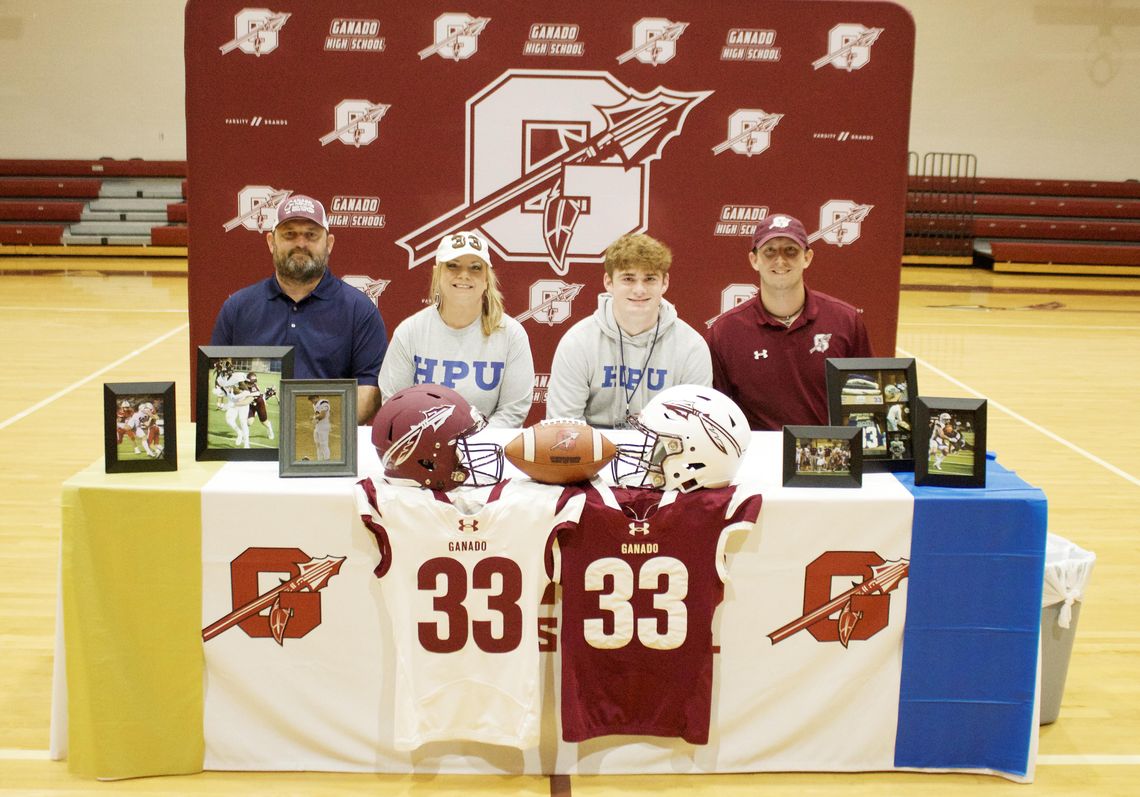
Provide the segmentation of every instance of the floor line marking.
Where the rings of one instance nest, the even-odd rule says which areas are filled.
[[[167,314],[178,313],[184,314],[188,311],[184,308],[153,309],[133,308],[119,308],[101,307],[97,308],[83,307],[31,306],[0,306],[0,311],[43,313],[50,312],[101,313]]]
[[[989,405],[1066,447],[1085,458],[1117,475],[1136,486],[1140,486],[1140,479],[1078,446],[1036,423],[1001,403],[989,398],[926,361],[901,348],[896,349],[904,357],[913,357],[917,362],[958,387],[978,398],[986,399]]]
[[[1066,766],[1087,765],[1110,766],[1140,766],[1140,755],[1124,754],[1039,754],[1036,759],[1037,766]],[[0,749],[0,760],[19,761],[47,761],[51,759],[49,750],[11,749]],[[551,776],[551,795],[565,795],[569,793],[570,780],[569,776]]]
[[[23,419],[127,361],[188,328],[188,321],[154,339],[143,346],[134,350],[113,362],[60,390],[28,408],[5,420],[0,422],[0,431]]]
[[[50,760],[50,752],[46,750],[10,749],[0,749],[0,760]]]
[[[1061,766],[1082,765],[1121,766],[1133,766],[1140,765],[1140,755],[1134,755],[1122,754],[1118,755],[1100,754],[1070,755],[1058,754],[1038,755],[1036,761],[1037,765],[1057,765]]]
[[[976,328],[1055,329],[1055,326],[1047,323],[1035,324],[999,324],[977,323],[960,323],[956,322],[952,325],[956,328],[965,327]],[[1066,325],[1066,329],[1098,331],[1140,331],[1140,325]],[[900,322],[899,327],[934,327],[945,328],[948,324],[937,322]]]

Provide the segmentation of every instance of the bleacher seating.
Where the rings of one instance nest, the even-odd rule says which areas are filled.
[[[975,177],[976,161],[971,155],[928,153],[921,164],[912,152],[908,193],[904,263],[980,264],[1001,271],[1140,275],[1140,181],[1130,180],[1117,182]],[[0,252],[184,254],[188,239],[188,213],[185,162],[101,159],[90,161],[0,160]]]
[[[1140,275],[1140,182],[1133,180],[1113,182],[974,177],[912,174],[909,182],[904,262],[974,263],[990,266],[996,271]]]
[[[97,252],[116,254],[129,250],[130,254],[171,254],[171,247],[185,249],[187,242],[186,162],[100,159],[91,161],[0,160],[0,251],[56,253],[60,251]]]

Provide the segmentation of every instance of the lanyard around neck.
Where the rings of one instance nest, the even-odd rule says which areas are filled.
[[[627,383],[628,379],[622,383],[623,390],[625,394],[626,414],[628,416],[631,403],[639,387],[643,383],[648,366],[657,342],[660,324],[660,313],[655,324],[653,338],[636,381],[631,388]],[[624,355],[624,336],[621,327],[617,325],[619,336],[619,349],[622,373],[628,377],[626,370]]]

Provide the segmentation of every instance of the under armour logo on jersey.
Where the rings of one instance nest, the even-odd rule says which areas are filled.
[[[638,534],[648,535],[650,529],[648,522],[632,522],[628,524],[629,530],[629,534],[634,537]]]
[[[478,520],[476,519],[468,520],[460,519],[457,521],[458,527],[458,531],[462,533],[474,533],[478,532]]]
[[[809,353],[819,352],[821,353],[826,352],[829,348],[832,333],[821,333],[814,336],[813,348],[809,349]]]
[[[762,350],[753,352],[753,356],[756,361],[762,358],[768,358],[768,353],[766,348]]]

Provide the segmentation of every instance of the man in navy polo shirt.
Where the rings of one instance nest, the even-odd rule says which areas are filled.
[[[713,386],[737,402],[753,430],[779,430],[785,425],[828,425],[826,358],[873,357],[868,333],[857,310],[848,303],[807,287],[802,276],[814,258],[802,222],[786,214],[773,214],[760,222],[754,234],[748,261],[759,274],[759,294],[718,317],[708,334],[713,371]]]
[[[276,274],[234,293],[222,305],[211,336],[211,345],[294,346],[294,377],[302,379],[356,378],[357,382],[357,423],[369,424],[380,404],[378,375],[388,343],[384,322],[375,304],[359,290],[341,281],[326,267],[335,239],[329,232],[325,209],[319,201],[304,195],[292,195],[278,207],[276,227],[266,235]]]

